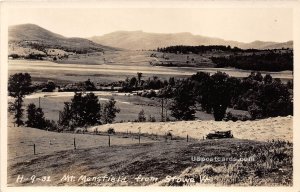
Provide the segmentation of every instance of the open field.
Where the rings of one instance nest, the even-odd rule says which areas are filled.
[[[192,75],[199,71],[214,73],[218,71],[226,72],[228,75],[236,77],[245,77],[249,75],[251,71],[235,69],[233,68],[213,68],[209,65],[205,67],[166,67],[149,65],[149,62],[157,62],[162,60],[162,58],[150,57],[151,53],[150,51],[108,51],[103,55],[102,53],[98,53],[83,55],[74,55],[67,60],[59,61],[61,63],[56,63],[49,61],[17,60],[9,60],[9,74],[13,74],[19,72],[29,72],[35,81],[46,81],[49,79],[56,81],[57,83],[64,82],[70,82],[83,81],[89,78],[94,82],[111,82],[123,80],[127,77],[136,76],[136,72],[142,72],[144,80],[154,75],[164,79],[175,76],[180,78]],[[293,79],[293,75],[292,71],[285,71],[281,72],[267,72],[275,78],[280,78],[285,81]],[[177,55],[173,56],[169,54],[170,60],[174,59],[178,62],[184,62],[187,56],[185,55],[180,57]],[[192,55],[189,57],[194,57],[199,60],[203,60],[202,56],[197,55],[197,57]],[[261,73],[264,75],[267,73],[263,72]],[[208,62],[206,60],[202,62]]]
[[[116,106],[122,110],[117,115],[115,122],[126,121],[135,121],[138,117],[138,113],[143,109],[145,113],[145,117],[148,119],[150,115],[158,121],[161,119],[161,110],[160,101],[158,100],[142,97],[127,93],[123,93],[100,91],[95,91],[95,95],[99,97],[100,103],[102,104],[112,97],[116,100]],[[37,107],[39,104],[39,97],[41,97],[41,108],[43,109],[46,118],[52,120],[57,121],[59,117],[59,111],[62,111],[64,106],[64,102],[69,102],[74,95],[74,92],[52,92],[48,93],[42,92],[40,93],[36,93],[26,96],[24,102],[24,106],[26,106],[30,103],[34,103]],[[206,120],[214,120],[213,115],[201,111],[197,111],[196,115],[197,119]]]
[[[248,139],[262,141],[273,140],[284,140],[292,142],[293,136],[293,119],[291,115],[286,117],[280,117],[251,121],[240,121],[234,122],[230,121],[226,122],[222,121],[200,121],[202,120],[194,121],[164,122],[160,122],[134,123],[130,122],[126,123],[120,123],[112,125],[106,125],[96,126],[88,129],[88,131],[93,132],[97,127],[98,131],[105,130],[109,127],[113,127],[117,132],[126,132],[126,130],[131,130],[134,132],[138,132],[140,127],[142,133],[155,134],[163,135],[166,133],[171,132],[175,136],[183,137],[185,138],[188,134],[190,138],[198,139],[202,139],[209,133],[215,131],[213,130],[222,131],[231,130],[234,137],[240,139]]]
[[[76,148],[79,149],[108,146],[108,136],[104,134],[98,135],[84,134],[64,133],[60,133],[41,130],[33,128],[25,127],[14,127],[11,124],[8,128],[8,158],[9,162],[19,163],[22,162],[27,161],[33,158],[44,156],[50,154],[54,152],[70,150],[74,150],[74,137],[76,144]],[[126,137],[121,135],[112,135],[111,138],[111,146],[118,145],[127,145],[136,144],[139,142],[137,137],[134,135]],[[141,143],[155,142],[155,140],[141,136]],[[33,144],[37,145],[36,146],[36,155],[33,155]]]

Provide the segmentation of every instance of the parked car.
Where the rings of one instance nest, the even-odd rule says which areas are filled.
[[[232,136],[230,129],[229,131],[216,131],[213,133],[211,133],[207,134],[206,139],[216,139],[229,138],[233,138],[233,134]]]

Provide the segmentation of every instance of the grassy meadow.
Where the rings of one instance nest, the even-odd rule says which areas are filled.
[[[122,122],[133,121],[138,118],[138,114],[143,108],[146,118],[148,119],[150,115],[156,119],[156,121],[160,121],[161,117],[161,104],[159,99],[154,99],[139,96],[131,94],[108,92],[94,92],[99,98],[101,104],[107,101],[112,97],[116,100],[116,106],[121,109],[116,117],[115,122]],[[46,118],[52,120],[57,121],[59,117],[59,111],[62,111],[64,106],[64,102],[70,102],[74,94],[73,92],[54,92],[52,93],[38,93],[27,96],[24,101],[24,106],[26,106],[30,103],[34,103],[37,107],[39,104],[39,96],[40,98],[40,106],[43,110]],[[201,111],[197,111],[196,116],[198,119],[205,120],[213,120],[213,115]],[[168,115],[170,115],[170,111],[167,111]]]

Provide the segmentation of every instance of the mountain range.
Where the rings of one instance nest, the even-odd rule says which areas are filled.
[[[288,48],[293,48],[293,41],[281,42],[275,42],[255,41],[250,43],[246,43],[218,38],[207,37],[186,32],[182,33],[165,34],[161,33],[149,33],[141,31],[118,31],[100,36],[94,36],[90,38],[68,38],[52,32],[34,24],[22,24],[22,25],[9,26],[9,43],[24,47],[29,47],[38,49],[41,48],[56,48],[80,53],[97,51],[114,50],[126,49],[131,50],[147,50],[156,49],[159,47],[163,47],[175,45],[189,45],[193,46],[202,45],[223,45],[242,48],[243,49],[265,49]]]
[[[198,35],[194,35],[191,33],[186,32],[182,33],[165,34],[157,33],[149,33],[141,31],[119,31],[111,33],[100,36],[96,36],[89,38],[94,42],[109,46],[122,48],[123,49],[138,50],[145,49],[143,50],[155,49],[158,47],[163,47],[175,45],[189,45],[193,46],[204,45],[229,45],[233,47],[238,47],[244,49],[265,49],[288,48],[293,48],[293,42],[291,41],[280,43],[276,42],[272,42],[256,41],[249,43],[237,42],[239,41],[226,40],[219,38],[215,38]]]

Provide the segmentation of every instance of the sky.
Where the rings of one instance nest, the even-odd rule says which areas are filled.
[[[244,42],[251,42],[256,40],[281,42],[288,41],[293,39],[293,14],[292,9],[284,8],[241,8],[237,9],[219,8],[212,8],[208,9],[200,8],[191,9],[179,8],[141,8],[125,8],[121,9],[115,8],[51,8],[25,8],[14,8],[9,11],[8,20],[8,24],[12,25],[30,23],[36,24],[53,32],[69,37],[88,37],[101,35],[116,31],[134,31],[141,30],[145,32],[168,33],[189,32],[196,35],[200,35]]]

